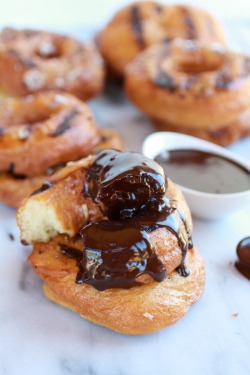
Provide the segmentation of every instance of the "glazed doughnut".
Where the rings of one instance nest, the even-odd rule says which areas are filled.
[[[53,174],[57,172],[66,166],[63,163],[56,166],[50,167],[42,174],[28,177],[20,175],[16,175],[10,172],[6,172],[0,173],[0,200],[9,206],[14,208],[18,208],[23,200],[29,196],[42,185],[44,181],[48,180]],[[124,146],[118,133],[111,129],[100,129],[100,142],[94,147],[93,152],[97,153],[101,150],[109,148],[119,150],[123,150]]]
[[[76,160],[105,148],[123,149],[123,145],[119,136],[115,131],[108,129],[98,129],[92,114],[88,107],[80,100],[68,94],[59,94],[55,92],[44,92],[21,98],[8,98],[0,102],[0,200],[13,207],[18,207],[23,198],[27,197],[36,189],[53,173],[64,166],[68,161]]]
[[[75,311],[85,318],[95,323],[122,333],[136,335],[154,332],[174,323],[182,317],[193,303],[201,296],[204,288],[204,262],[197,250],[192,247],[191,238],[192,221],[189,209],[180,190],[170,180],[166,180],[162,168],[156,163],[138,154],[106,150],[82,160],[71,163],[52,177],[46,187],[24,200],[17,213],[17,219],[23,242],[33,244],[33,249],[28,261],[45,284],[44,291],[47,297],[58,303]]]
[[[143,50],[149,46],[163,42],[167,42],[177,37],[190,40],[199,40],[206,43],[217,42],[224,43],[225,41],[223,29],[217,20],[206,11],[196,7],[184,5],[167,5],[151,1],[142,1],[133,3],[125,7],[115,14],[109,23],[97,36],[97,44],[103,56],[113,71],[119,75],[123,75],[126,66],[131,61]]]
[[[133,103],[153,119],[157,126],[165,130],[171,130],[184,132],[211,140],[217,143],[226,145],[235,140],[250,133],[249,119],[250,97],[250,58],[246,55],[232,52],[217,44],[204,45],[196,41],[186,41],[177,39],[171,43],[151,47],[140,55],[128,66],[125,79],[125,88],[128,96]]]
[[[72,96],[64,94],[63,95],[52,92],[46,92],[20,98],[10,98],[0,102],[0,172],[11,171],[18,175],[30,176],[42,173],[52,166],[82,157],[87,156],[100,141],[100,135],[90,110],[84,103]]]
[[[103,61],[97,49],[91,44],[84,43],[77,41],[73,38],[43,31],[29,30],[18,30],[7,28],[0,33],[0,80],[2,89],[13,96],[22,96],[40,91],[58,90],[70,93],[78,97],[83,100],[87,100],[101,92],[103,86],[104,74]]]

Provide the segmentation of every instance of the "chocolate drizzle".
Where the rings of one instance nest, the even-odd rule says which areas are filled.
[[[55,182],[45,181],[44,182],[40,188],[35,190],[31,195],[32,196],[33,196],[40,193],[45,191],[49,189],[53,186],[54,186]]]
[[[85,195],[90,195],[93,201],[100,205],[105,215],[112,219],[121,219],[130,218],[149,209],[155,205],[158,207],[165,193],[165,176],[162,167],[154,161],[146,158],[141,154],[125,152],[123,153],[112,150],[100,151],[92,165],[88,170],[86,177],[85,191]]]
[[[59,125],[51,134],[51,136],[55,137],[60,135],[67,131],[71,127],[71,123],[76,116],[78,115],[78,111],[77,109],[73,109],[63,120]]]
[[[239,259],[235,264],[236,267],[240,273],[250,280],[250,237],[246,237],[239,242],[237,246],[237,254]]]
[[[85,244],[85,249],[83,253],[83,257],[79,265],[79,271],[76,279],[77,283],[85,283],[93,285],[96,289],[101,290],[114,287],[121,287],[127,289],[140,284],[136,279],[141,275],[148,274],[153,277],[155,281],[162,281],[166,275],[166,268],[151,247],[149,236],[142,228],[139,223],[129,220],[112,221],[106,220],[102,221],[90,224],[81,231]]]
[[[181,276],[188,276],[189,272],[184,265],[185,256],[189,246],[192,246],[190,232],[183,216],[176,208],[171,206],[170,201],[165,195],[165,175],[159,164],[139,154],[133,153],[123,153],[112,150],[106,150],[99,153],[87,172],[84,193],[85,197],[99,204],[100,207],[109,220],[102,220],[88,224],[80,232],[84,242],[84,247],[81,259],[79,252],[61,246],[62,252],[72,256],[77,260],[79,270],[75,282],[89,284],[101,291],[110,288],[123,288],[127,289],[141,284],[140,275],[150,275],[155,281],[160,282],[166,277],[166,267],[151,244],[150,239],[150,232],[162,228],[166,228],[174,234],[182,251],[182,260],[177,270]]]
[[[138,45],[142,50],[145,46],[143,35],[142,25],[141,21],[139,8],[137,5],[133,5],[132,7],[131,5],[131,22],[132,28],[135,33],[136,37],[136,42],[137,40]]]
[[[70,256],[80,261],[82,257],[82,251],[79,251],[81,250],[74,248],[66,246],[68,245],[63,244],[59,244],[60,248],[62,253]]]

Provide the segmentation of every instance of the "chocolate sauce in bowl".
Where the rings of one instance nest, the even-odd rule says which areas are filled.
[[[186,220],[176,208],[171,206],[170,201],[165,195],[165,176],[162,167],[154,161],[136,153],[123,153],[112,150],[106,150],[100,152],[88,170],[83,194],[88,198],[99,204],[107,218],[86,225],[80,232],[84,242],[84,247],[81,259],[70,250],[63,252],[76,258],[79,270],[76,279],[77,284],[86,283],[101,291],[110,288],[129,288],[139,285],[138,277],[145,274],[150,275],[155,281],[160,282],[166,277],[166,269],[150,242],[150,237],[149,233],[160,228],[167,228],[176,236],[179,246],[182,251],[182,260],[177,270],[181,275],[187,277],[189,273],[184,264],[186,253],[192,243]]]
[[[237,250],[238,260],[235,264],[235,265],[239,272],[243,274],[244,276],[250,280],[250,237],[246,237],[239,242],[237,246]]]
[[[239,164],[222,156],[210,152],[188,149],[178,149],[163,152],[156,157],[155,160],[162,165],[167,175],[175,181],[176,183],[188,188],[203,192],[217,194],[227,194],[240,192],[250,190],[250,171]]]

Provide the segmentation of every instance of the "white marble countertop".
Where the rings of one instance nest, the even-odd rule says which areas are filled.
[[[19,241],[19,233],[15,223],[15,211],[0,203],[0,375],[127,375],[173,375],[177,374],[194,375],[235,375],[250,375],[250,283],[234,267],[236,256],[235,248],[239,240],[250,235],[250,206],[245,206],[238,212],[224,220],[213,222],[194,220],[194,243],[206,259],[206,288],[203,297],[193,306],[185,317],[175,325],[154,334],[138,337],[132,337],[118,334],[83,320],[78,315],[51,302],[44,297],[41,282],[25,262],[30,249],[21,245]],[[101,126],[110,126],[119,129],[129,150],[140,151],[142,141],[152,130],[148,120],[125,100],[121,94],[114,92],[113,101],[105,95],[93,100],[90,104]],[[234,18],[232,14],[225,21],[225,25],[230,25],[229,32],[232,45],[250,51],[249,37],[247,30],[250,19],[250,11],[240,20],[238,16]],[[250,137],[231,146],[231,150],[250,159]],[[74,28],[67,29],[71,34],[84,35],[84,28]],[[64,29],[59,25],[58,30]],[[57,27],[51,23],[51,27]]]

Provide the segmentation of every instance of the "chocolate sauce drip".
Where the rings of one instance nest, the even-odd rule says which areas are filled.
[[[184,215],[178,210],[178,213],[184,225],[186,232],[188,235],[188,249],[192,249],[194,247],[193,243],[191,230],[188,224]]]
[[[250,237],[246,237],[239,242],[237,246],[237,254],[239,259],[235,264],[236,267],[240,273],[250,280]]]
[[[55,184],[55,182],[45,181],[40,188],[37,189],[30,195],[33,196],[40,193],[45,191],[54,186]]]
[[[161,211],[154,211],[135,216],[130,219],[116,221],[104,220],[89,224],[80,231],[85,243],[82,260],[78,263],[79,269],[76,280],[77,283],[85,283],[93,285],[96,289],[101,290],[109,288],[118,287],[127,289],[140,284],[136,279],[140,276],[146,274],[150,275],[154,280],[160,282],[166,277],[166,269],[150,244],[149,233],[160,228],[168,228],[177,238],[178,244],[182,251],[182,260],[180,265],[177,270],[181,276],[187,277],[189,273],[184,264],[185,257],[188,247],[188,243],[185,239],[185,235],[182,230],[179,223],[178,216],[172,214],[176,210],[168,205],[167,199]]]
[[[160,69],[157,72],[156,76],[154,78],[154,83],[158,86],[172,92],[176,90],[176,85],[175,81],[171,76]]]
[[[79,113],[77,109],[73,109],[63,120],[55,130],[51,133],[51,136],[55,137],[60,135],[67,131],[71,127],[71,123],[73,120],[78,114]]]
[[[155,281],[162,281],[166,275],[166,269],[154,251],[152,250],[147,232],[143,230],[139,224],[130,220],[112,221],[105,220],[98,222],[89,224],[81,231],[85,244],[85,248],[83,258],[80,262],[79,270],[76,281],[78,283],[85,283],[90,284],[100,291],[109,288],[119,287],[127,289],[140,284],[136,279],[143,274],[148,274],[153,277]]]
[[[151,232],[160,228],[166,228],[175,235],[178,241],[178,245],[182,251],[182,259],[181,264],[184,264],[185,257],[189,246],[192,242],[190,230],[187,231],[188,235],[188,240],[185,239],[186,235],[181,228],[179,219],[183,220],[185,230],[187,227],[186,221],[184,222],[183,216],[176,208],[169,205],[169,202],[165,197],[163,205],[159,211],[150,211],[144,214],[134,217],[133,220],[140,223],[141,227],[147,232]],[[173,214],[176,212],[176,215]]]
[[[187,8],[186,7],[182,7],[179,9],[181,9],[184,19],[184,23],[186,27],[187,35],[187,39],[197,39],[197,32],[195,28],[195,26],[193,22],[192,17]]]
[[[70,247],[66,246],[68,245],[63,244],[59,244],[60,248],[62,253],[70,256],[80,261],[82,258],[83,252],[78,249]]]
[[[148,210],[160,204],[165,192],[165,176],[162,168],[154,161],[136,153],[122,153],[118,151],[110,150],[104,150],[99,153],[91,167],[88,170],[86,177],[85,194],[90,195],[93,201],[100,205],[105,215],[112,219],[121,219],[130,218],[137,214]]]
[[[180,275],[180,276],[184,277],[188,277],[190,274],[190,270],[186,267],[184,263],[182,263],[177,267],[177,271]]]
[[[140,284],[139,276],[149,275],[156,281],[161,282],[166,277],[166,268],[151,245],[149,233],[160,228],[166,228],[174,234],[182,251],[182,261],[177,270],[182,276],[188,276],[188,271],[185,267],[184,262],[190,241],[187,237],[191,238],[190,232],[184,218],[175,207],[170,206],[170,201],[165,195],[165,178],[163,170],[158,164],[142,155],[134,153],[123,153],[112,150],[106,150],[99,153],[87,172],[84,193],[86,197],[98,203],[109,220],[101,220],[85,226],[80,232],[84,242],[84,247],[81,261],[74,249],[62,248],[63,252],[76,258],[79,269],[76,279],[76,283],[87,283],[99,290],[104,290],[108,288],[130,288]]]
[[[143,35],[142,25],[141,21],[139,8],[137,5],[133,5],[131,8],[131,24],[134,31],[136,35],[136,39],[139,47],[142,48],[146,47],[145,46]]]

